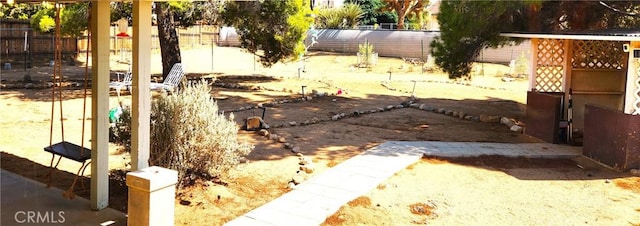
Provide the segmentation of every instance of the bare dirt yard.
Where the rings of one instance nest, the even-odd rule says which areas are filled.
[[[345,160],[385,141],[454,141],[519,143],[540,141],[524,134],[511,131],[500,123],[480,121],[481,115],[506,117],[522,120],[524,116],[527,80],[501,81],[502,74],[509,71],[509,67],[492,64],[479,65],[471,81],[449,81],[446,75],[437,72],[423,73],[421,68],[394,58],[381,58],[372,69],[356,68],[356,57],[327,53],[314,53],[306,60],[305,71],[299,70],[299,62],[281,63],[266,69],[254,63],[254,57],[239,49],[228,47],[205,48],[183,50],[183,59],[190,80],[217,78],[211,93],[225,114],[233,113],[240,126],[244,118],[261,115],[263,111],[252,107],[260,103],[268,105],[264,119],[272,127],[269,132],[283,138],[283,142],[269,139],[252,132],[240,131],[240,138],[253,143],[256,149],[221,183],[204,182],[182,191],[176,202],[176,225],[221,225],[289,191],[287,185],[298,168],[298,157],[284,147],[284,142],[300,148],[300,152],[312,158],[318,168],[313,174],[319,174]],[[498,157],[487,156],[476,158],[452,159],[426,158],[397,173],[375,189],[346,205],[326,220],[325,225],[397,225],[420,224],[451,225],[640,225],[640,178],[605,168],[583,158],[570,160],[509,159]],[[36,88],[50,80],[52,68],[43,66],[27,70],[17,69],[1,72],[2,86],[0,92],[0,164],[2,168],[43,182],[51,156],[41,148],[49,145],[51,114],[51,89]],[[114,144],[110,145],[110,207],[126,212],[127,189],[123,179],[131,157]],[[65,140],[81,144],[83,97],[81,89],[73,88],[64,93]],[[79,165],[71,160],[62,160],[59,171],[54,173],[56,187],[67,189]],[[84,69],[79,66],[65,66],[63,70],[66,79],[72,82],[81,82]],[[409,103],[411,92],[416,96],[415,103],[435,108],[436,112],[426,111],[410,107],[399,108],[395,106]],[[153,73],[160,73],[160,57],[156,54],[151,59]],[[60,123],[56,119],[53,130],[53,143],[60,141]],[[301,101],[303,85],[307,96],[316,93],[329,95]],[[112,71],[124,71],[129,67],[113,60]],[[24,76],[28,72],[34,82],[25,89]],[[88,198],[90,192],[79,188],[76,194]],[[115,107],[119,100],[113,92],[109,101]],[[125,104],[131,103],[129,94],[119,99]],[[331,118],[342,113],[347,116],[336,121]],[[90,146],[88,131],[84,146]],[[389,106],[394,106],[392,110],[378,111]],[[436,113],[441,108],[446,114]]]

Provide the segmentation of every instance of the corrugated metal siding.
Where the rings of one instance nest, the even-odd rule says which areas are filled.
[[[439,35],[439,32],[427,31],[406,31],[384,30],[350,30],[328,29],[320,29],[318,36],[318,43],[311,47],[309,50],[337,52],[351,54],[356,54],[358,51],[358,45],[367,41],[374,46],[374,52],[378,52],[379,56],[409,58],[418,58],[426,60],[430,52],[429,44]],[[476,60],[482,62],[507,63],[518,58],[522,52],[528,57],[530,52],[531,45],[530,41],[526,41],[518,45],[501,47],[497,49],[486,49],[480,53]],[[218,44],[222,46],[240,46],[239,38],[234,28],[225,27],[220,30],[220,40]]]

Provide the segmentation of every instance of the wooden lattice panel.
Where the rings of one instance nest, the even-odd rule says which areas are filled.
[[[574,40],[573,45],[572,68],[595,69],[616,69],[620,70],[624,68],[625,61],[623,49],[623,44],[627,43],[629,42],[613,41],[583,40]]]
[[[564,41],[559,39],[540,39],[535,47],[537,51],[537,67],[535,79],[535,90],[542,92],[563,92],[563,87],[562,81],[563,75],[565,58]]]

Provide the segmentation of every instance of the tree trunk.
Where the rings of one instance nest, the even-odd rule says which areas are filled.
[[[181,63],[181,55],[178,38],[171,10],[169,5],[165,2],[156,2],[156,6],[155,10],[157,17],[157,24],[160,48],[161,52],[162,63],[163,71],[163,80],[167,76],[169,72],[175,63]]]
[[[397,29],[400,30],[404,30],[404,22],[406,15],[406,11],[404,10],[399,10],[401,11],[397,11],[398,17]]]

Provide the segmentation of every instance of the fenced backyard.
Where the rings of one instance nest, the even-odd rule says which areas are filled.
[[[0,63],[4,66],[7,62],[15,67],[22,67],[43,66],[49,63],[53,58],[55,42],[55,37],[54,33],[41,33],[30,28],[29,20],[7,20],[3,19],[0,23],[0,44],[1,48],[0,59]],[[198,25],[187,28],[179,28],[177,31],[181,48],[195,48],[205,45],[210,45],[219,41],[219,29],[215,26]],[[79,37],[62,37],[60,45],[63,56],[63,61],[71,63],[80,54],[87,52],[88,48],[88,36],[86,35]],[[131,36],[133,32],[130,26],[127,32],[128,36],[124,37],[118,36],[119,30],[115,25],[110,28],[111,35],[110,42],[111,53],[118,56],[123,60],[130,60],[132,47]],[[159,52],[160,48],[158,37],[157,28],[153,26],[151,41],[152,51]]]

